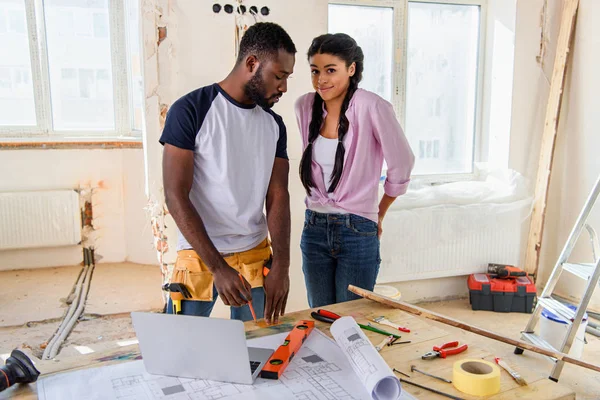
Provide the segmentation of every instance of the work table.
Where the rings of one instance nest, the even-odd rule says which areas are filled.
[[[425,320],[371,301],[363,299],[329,306],[323,308],[343,316],[352,316],[360,323],[367,324],[372,317],[385,315],[389,320],[411,329],[410,333],[398,332],[402,337],[399,341],[411,341],[411,343],[384,347],[380,353],[391,368],[395,368],[411,376],[410,381],[465,399],[480,399],[460,392],[451,385],[417,373],[410,373],[412,363],[422,370],[452,380],[452,367],[455,361],[465,358],[480,358],[493,362],[494,356],[481,347],[483,341],[479,338],[472,344],[476,335],[465,332],[458,334],[449,334],[442,325]],[[540,363],[540,371],[535,371],[530,368],[519,368],[516,355],[510,362],[528,382],[528,386],[520,386],[502,369],[501,374],[501,392],[488,398],[497,400],[504,399],[539,399],[550,400],[575,399],[574,391],[563,385],[551,381],[544,376],[545,369],[549,369],[550,363]],[[141,358],[136,344],[107,351],[88,354],[56,361],[36,361],[36,366],[41,373],[40,379],[49,374],[71,371],[77,369],[99,367]],[[311,320],[310,309],[291,313],[280,319],[279,324],[265,328],[258,327],[253,321],[245,323],[247,339],[290,331],[293,327],[296,321],[303,319]],[[457,340],[470,345],[466,352],[444,359],[422,360],[421,356],[430,351],[434,346]],[[37,399],[36,384],[14,386],[0,394],[0,399],[16,398],[26,400]],[[404,383],[402,388],[417,398],[426,399],[445,399],[443,397]],[[377,333],[363,331],[375,346],[385,337]],[[329,324],[315,320],[315,327],[330,337]],[[370,323],[387,331],[392,331],[391,327]],[[523,357],[536,357],[527,353]]]

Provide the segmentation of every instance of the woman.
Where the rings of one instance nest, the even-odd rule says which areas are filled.
[[[304,148],[300,166],[300,178],[307,192],[305,221],[301,241],[304,272],[310,307],[317,307],[355,299],[359,297],[347,290],[349,283],[373,291],[380,265],[380,240],[382,222],[388,209],[396,197],[406,192],[414,160],[413,154],[394,113],[392,105],[374,93],[358,88],[363,72],[363,52],[354,39],[345,34],[325,34],[314,39],[308,51],[314,93],[308,93],[297,100],[295,108]],[[378,188],[384,158],[388,164],[387,177],[384,186],[385,193],[378,205]]]

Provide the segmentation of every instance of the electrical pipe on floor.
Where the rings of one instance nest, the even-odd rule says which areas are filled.
[[[49,353],[49,359],[53,359],[55,357],[64,341],[71,331],[83,312],[90,288],[91,284],[91,280],[93,273],[95,265],[93,264],[88,267],[86,278],[83,284],[85,287],[82,292],[81,298],[78,304],[77,308],[58,338],[54,345],[51,349]]]
[[[84,248],[84,262],[85,266],[78,279],[76,286],[74,298],[67,313],[60,326],[47,346],[41,359],[46,360],[54,358],[58,352],[64,341],[83,312],[91,284],[92,274],[95,267],[93,249]]]
[[[58,328],[47,345],[42,356],[42,360],[48,360],[50,351],[53,347],[57,340],[60,334],[64,329],[68,321],[74,313],[79,303],[80,298],[81,294],[82,285],[87,274],[89,266],[85,265],[80,272],[78,279],[75,286],[75,291],[73,299],[66,314]]]

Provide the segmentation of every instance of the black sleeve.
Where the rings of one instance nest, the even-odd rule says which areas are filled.
[[[282,118],[278,114],[272,113],[279,128],[279,137],[277,143],[276,152],[275,156],[280,158],[289,159],[287,152],[287,130]]]
[[[194,106],[186,98],[181,98],[174,103],[170,108],[167,114],[165,126],[159,141],[163,145],[167,143],[179,148],[191,150],[195,150],[195,143],[197,132],[196,114]]]

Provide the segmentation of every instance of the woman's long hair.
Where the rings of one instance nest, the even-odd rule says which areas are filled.
[[[349,127],[349,122],[345,114],[351,99],[357,89],[362,77],[364,56],[362,50],[353,38],[346,34],[339,33],[335,34],[324,34],[314,39],[307,53],[308,60],[316,54],[329,54],[340,58],[346,62],[346,68],[355,62],[355,73],[350,78],[349,86],[342,105],[339,119],[338,134],[338,143],[335,158],[335,162],[328,192],[333,192],[337,186],[342,175],[345,152],[343,141]],[[312,115],[309,129],[308,144],[303,154],[300,165],[300,178],[305,189],[309,195],[311,188],[315,186],[312,174],[312,163],[313,143],[318,138],[323,122],[323,98],[316,92],[312,108]]]

